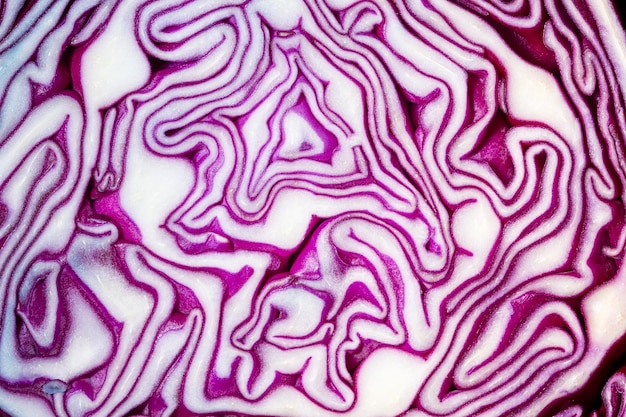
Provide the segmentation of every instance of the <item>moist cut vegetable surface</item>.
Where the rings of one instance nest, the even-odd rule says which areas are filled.
[[[372,417],[483,416],[626,416],[626,302],[624,186],[626,182],[624,91],[626,76],[626,36],[609,0],[250,0],[188,1],[160,0],[5,0],[0,5],[0,408],[7,416],[176,416]]]

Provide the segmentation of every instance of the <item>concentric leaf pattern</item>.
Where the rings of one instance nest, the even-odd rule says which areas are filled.
[[[409,416],[625,416],[626,375],[621,360],[626,330],[622,257],[626,240],[623,197],[626,180],[624,93],[626,39],[611,4],[603,0],[247,0],[33,0],[8,0],[0,4],[0,356],[0,409],[10,416]]]

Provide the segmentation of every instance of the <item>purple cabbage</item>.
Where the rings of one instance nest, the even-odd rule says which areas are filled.
[[[0,415],[57,417],[326,416],[379,417],[493,416],[626,417],[626,274],[622,260],[626,245],[625,195],[626,175],[626,35],[610,0],[5,0],[0,8]]]

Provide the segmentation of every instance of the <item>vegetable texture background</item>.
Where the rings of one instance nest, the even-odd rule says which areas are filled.
[[[626,75],[626,38],[612,5],[605,0],[218,0],[5,0],[0,8],[0,410],[8,416],[351,416],[355,417],[498,416],[626,416],[625,390],[626,278],[622,260],[626,242],[624,195],[626,180],[624,90]]]

